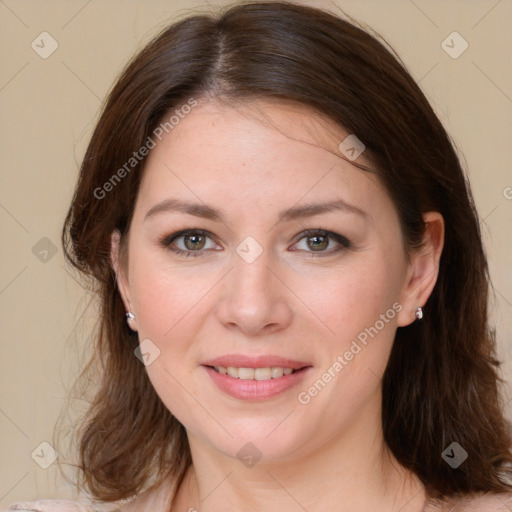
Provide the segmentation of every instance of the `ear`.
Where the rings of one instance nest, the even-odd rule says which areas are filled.
[[[415,312],[417,307],[423,307],[427,301],[437,281],[439,269],[439,264],[444,243],[444,220],[440,212],[428,212],[423,215],[425,230],[422,247],[414,251],[411,255],[400,303],[403,307],[398,316],[397,321],[397,326],[406,326],[415,321]]]
[[[114,230],[111,235],[111,246],[110,255],[111,265],[116,276],[116,282],[127,313],[129,311],[135,314],[133,310],[130,294],[130,289],[126,271],[120,257],[121,237],[119,230]],[[130,328],[135,331],[137,330],[136,316],[135,319],[128,318],[127,320]]]

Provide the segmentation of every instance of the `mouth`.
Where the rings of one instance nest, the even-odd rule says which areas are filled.
[[[232,355],[207,361],[201,365],[206,371],[210,378],[219,390],[232,397],[241,400],[252,400],[256,401],[269,399],[283,393],[300,383],[313,367],[311,364],[278,357],[263,356],[254,358],[238,355]]]
[[[226,368],[234,368],[238,369],[243,368],[257,369],[274,368],[281,368],[285,369],[298,370],[308,366],[312,366],[310,362],[296,360],[284,357],[272,355],[249,356],[240,354],[228,354],[223,356],[208,360],[202,363],[203,366],[209,366],[217,369]]]
[[[277,366],[271,367],[237,367],[211,366],[205,365],[220,374],[228,376],[236,379],[247,380],[265,381],[282,378],[282,377],[296,373],[308,367],[308,365],[297,369],[289,367],[281,367]]]

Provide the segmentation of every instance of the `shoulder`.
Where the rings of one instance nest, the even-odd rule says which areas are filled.
[[[5,511],[6,512],[16,511],[21,512],[29,511],[32,512],[95,512],[97,511],[77,501],[65,500],[44,499],[42,500],[17,502],[10,505]]]
[[[88,501],[88,503],[71,500],[59,499],[44,499],[33,501],[26,501],[13,503],[6,509],[0,508],[0,512],[155,512],[167,510],[170,497],[175,487],[164,482],[161,486],[149,490],[141,494],[130,499],[122,500],[115,502]]]
[[[6,509],[2,509],[0,512],[118,512],[119,510],[118,506],[114,506],[111,504],[101,504],[97,505],[87,504],[72,500],[56,499],[41,499],[41,500],[17,502],[12,504]]]
[[[424,512],[510,512],[512,509],[512,492],[506,492],[504,493],[477,493],[468,495],[448,497],[441,499],[433,499],[429,500],[427,505],[424,509]]]

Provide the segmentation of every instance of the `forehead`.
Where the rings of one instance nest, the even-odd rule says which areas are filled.
[[[201,101],[165,134],[148,155],[139,194],[143,203],[149,203],[163,200],[170,195],[216,203],[219,208],[241,207],[254,212],[249,206],[282,209],[283,204],[290,205],[300,201],[331,200],[338,198],[363,206],[369,200],[376,203],[384,192],[376,175],[362,170],[343,159],[338,146],[348,134],[343,128],[306,106],[291,102],[269,99],[243,103],[229,104],[213,101]],[[367,164],[363,156],[357,161]]]
[[[340,157],[339,143],[349,134],[343,127],[306,105],[291,101],[271,98],[231,102],[218,100],[200,100],[198,105],[180,119],[174,116],[176,124],[164,134],[157,151],[153,153],[162,153],[167,147],[167,151],[177,151],[192,144],[199,152],[206,146],[229,150],[228,157],[233,157],[236,151],[241,155],[264,157],[266,153],[273,152],[278,144],[282,148],[284,153],[292,149],[303,154],[307,152],[315,152],[328,151]],[[261,148],[261,144],[265,144],[267,151],[263,155],[257,152]]]

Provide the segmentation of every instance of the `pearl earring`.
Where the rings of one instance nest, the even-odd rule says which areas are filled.
[[[415,312],[415,315],[416,319],[421,320],[423,317],[423,312],[422,307],[418,307]]]
[[[137,330],[133,328],[131,324],[132,321],[135,320],[135,316],[131,311],[127,311],[125,316],[126,316],[127,323],[129,327],[132,331],[136,331]]]

